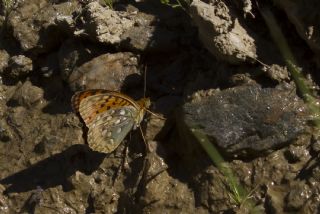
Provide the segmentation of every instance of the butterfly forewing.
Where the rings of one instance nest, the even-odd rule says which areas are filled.
[[[99,94],[103,94],[108,92],[107,90],[97,89],[90,89],[92,90],[80,91],[76,92],[72,97],[71,102],[73,110],[78,113],[79,112],[79,108],[81,101],[88,97]]]
[[[120,96],[116,96],[111,93],[107,92],[105,93],[97,94],[83,98],[80,102],[79,107],[78,105],[79,112],[81,116],[86,124],[87,125],[93,121],[97,119],[95,118],[100,114],[111,109],[114,109],[119,108],[123,106],[128,106],[132,105],[127,99],[126,97],[124,98]]]

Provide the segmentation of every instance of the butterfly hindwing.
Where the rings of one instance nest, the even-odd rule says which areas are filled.
[[[106,111],[100,115],[99,114],[99,119],[89,124],[88,139],[88,144],[92,150],[105,153],[109,153],[115,150],[134,126],[135,126],[135,122],[134,118],[136,117],[138,113],[137,109],[131,106],[126,106],[121,108],[113,109]]]

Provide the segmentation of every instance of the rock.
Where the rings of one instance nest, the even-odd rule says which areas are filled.
[[[290,88],[262,88],[257,85],[249,85],[247,86],[241,86],[221,91],[211,92],[211,95],[204,97],[200,97],[184,105],[182,111],[178,117],[177,123],[185,123],[189,130],[194,127],[207,135],[210,141],[219,147],[223,153],[235,156],[251,157],[260,155],[264,152],[282,147],[287,145],[297,137],[304,132],[306,115],[304,111],[303,101],[294,94]]]
[[[79,213],[85,213],[87,205],[86,199],[87,195],[86,194],[79,191],[73,189],[66,192],[65,191],[61,185],[60,186],[53,189],[49,189],[41,193],[41,199],[42,203],[38,204],[40,205],[35,206],[35,212],[38,213],[50,213],[51,210],[63,210],[68,213],[72,214]],[[62,198],[58,202],[54,201],[55,202],[51,202],[51,198]],[[76,208],[72,205],[77,204]],[[83,203],[79,203],[80,200]],[[84,182],[81,184],[85,184]]]
[[[12,56],[9,61],[9,68],[7,69],[6,74],[9,78],[18,79],[27,76],[33,69],[33,63],[31,59],[23,55],[18,55],[16,56]]]
[[[312,190],[308,185],[302,182],[297,183],[290,186],[290,191],[288,195],[287,196],[287,203],[285,203],[287,208],[288,209],[292,210],[296,210],[298,211],[301,207],[305,205],[306,201],[314,194]]]
[[[15,108],[9,108],[4,116],[4,121],[1,122],[2,128],[6,131],[2,134],[4,134],[9,137],[8,146],[8,147],[3,148],[3,152],[10,148],[12,149],[9,151],[15,151],[13,150],[19,149],[17,143],[15,142],[18,142],[25,138],[22,137],[29,137],[28,135],[22,136],[22,134],[25,130],[29,130],[31,128],[27,126],[25,128],[24,125],[28,124],[26,123],[32,121],[32,120],[26,109],[26,108],[19,106]]]
[[[74,39],[67,39],[61,46],[58,53],[59,62],[59,66],[62,78],[62,79],[67,80],[73,70],[91,59],[100,55],[103,53],[103,50],[95,45],[88,43],[84,43],[80,40]]]
[[[177,30],[173,31],[169,28],[167,23],[160,22],[158,19],[163,19],[154,15],[149,13],[148,14],[137,10],[132,18],[134,21],[134,25],[130,28],[125,31],[121,36],[121,47],[131,50],[145,52],[168,52],[176,50],[178,47],[179,34],[178,36]],[[132,11],[132,8],[128,8],[127,10]]]
[[[178,34],[162,26],[154,20],[156,16],[136,11],[138,10],[135,10],[131,12],[123,11],[116,11],[107,7],[104,7],[97,2],[90,2],[84,9],[83,21],[82,26],[77,29],[74,34],[79,36],[88,37],[93,41],[111,45],[117,45],[125,50],[134,51],[165,52],[171,51],[178,48],[177,47]],[[68,29],[71,29],[74,24],[67,20],[62,23],[70,23]]]
[[[176,50],[178,46],[176,42],[178,38],[177,34],[164,28],[157,26],[151,26],[145,25],[143,26],[134,26],[125,31],[121,36],[121,47],[126,49],[135,51],[154,52],[168,52]]]
[[[276,186],[270,185],[268,186],[267,187],[266,200],[268,203],[270,208],[270,212],[273,213],[284,210],[283,209],[283,203],[287,189],[288,189],[288,187],[280,186]]]
[[[265,71],[268,76],[272,79],[278,81],[276,82],[281,82],[287,80],[289,80],[289,75],[288,71],[286,67],[282,67],[276,64],[274,64],[269,67],[266,67],[264,71]]]
[[[309,160],[311,157],[310,153],[309,155],[309,150],[305,147],[307,146],[302,146],[290,145],[286,153],[286,157],[290,163],[295,163],[304,160]]]
[[[0,49],[0,73],[3,73],[5,69],[6,69],[8,65],[10,55],[9,57],[9,55],[6,51],[2,49],[1,51]]]
[[[8,24],[13,30],[13,36],[18,40],[23,51],[31,51],[36,54],[43,53],[47,52],[58,46],[61,42],[61,40],[64,36],[59,29],[55,27],[54,21],[56,16],[64,14],[69,15],[77,8],[79,4],[75,1],[71,1],[65,2],[58,4],[53,4],[47,0],[33,0],[29,1],[19,1],[15,8],[11,11],[8,17]]]
[[[230,77],[230,83],[235,86],[248,84],[252,84],[256,83],[255,80],[253,80],[251,76],[249,75],[251,74],[245,73],[236,73]]]
[[[70,88],[74,91],[88,89],[98,89],[100,88],[110,90],[120,91],[124,87],[128,87],[128,88],[136,86],[140,83],[140,79],[141,80],[138,68],[138,56],[128,52],[118,53],[112,54],[105,54],[101,55],[82,65],[74,70],[69,77],[68,81]]]
[[[26,82],[19,87],[18,87],[9,101],[10,104],[15,105],[22,106],[29,109],[31,108],[35,108],[37,105],[42,104],[44,103],[43,96],[44,96],[44,92],[43,89],[33,85],[32,84],[30,81],[26,81]]]
[[[313,141],[312,148],[312,150],[317,153],[320,152],[320,139],[313,139],[314,143]]]
[[[107,44],[119,44],[121,40],[120,38],[123,33],[128,29],[134,25],[134,21],[132,20],[127,12],[119,11],[115,11],[111,9],[102,6],[98,2],[94,1],[86,5],[83,11],[83,18],[84,22],[83,25],[83,29],[79,29],[75,34],[87,34],[91,40]]]
[[[57,27],[63,31],[63,32],[71,37],[73,36],[76,29],[75,22],[72,15],[59,15],[55,18],[54,22]]]
[[[257,58],[256,48],[254,39],[245,27],[239,21],[239,17],[234,16],[236,13],[229,8],[224,2],[215,2],[211,5],[199,0],[196,0],[191,3],[189,11],[193,21],[198,28],[200,39],[204,45],[212,54],[218,58],[233,64],[238,64],[247,61],[252,61],[252,58]]]
[[[281,185],[281,184],[285,178],[285,177],[289,177],[289,174],[292,174],[292,169],[291,165],[288,161],[282,149],[280,149],[269,154],[265,157],[258,158],[257,160],[251,163],[252,164],[251,169],[252,172],[251,179],[255,179],[253,180],[258,183],[262,181],[267,184],[277,185]]]

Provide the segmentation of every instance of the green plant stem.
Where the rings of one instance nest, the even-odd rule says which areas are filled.
[[[244,204],[250,208],[254,208],[254,202],[248,198],[248,193],[238,182],[227,162],[224,161],[224,160],[218,151],[208,138],[203,132],[201,132],[199,128],[195,127],[189,127],[192,133],[201,145],[208,155],[213,162],[226,178],[227,182],[232,193],[232,196],[235,202],[240,206]]]
[[[312,116],[313,122],[316,127],[320,130],[320,109],[319,100],[313,96],[311,91],[308,87],[305,79],[298,68],[296,61],[284,36],[272,13],[269,9],[265,8],[261,9],[260,7],[260,11],[270,31],[272,37],[274,41],[278,47],[282,55],[291,74],[297,86],[297,87],[308,106],[309,109]]]

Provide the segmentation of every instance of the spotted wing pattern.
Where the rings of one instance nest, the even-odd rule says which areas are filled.
[[[133,128],[135,125],[135,120],[133,120],[137,117],[138,111],[134,107],[130,106],[126,106],[124,107],[106,111],[100,115],[98,120],[96,120],[89,125],[88,138],[88,143],[91,149],[100,152],[109,153],[115,150],[123,140],[126,136]]]
[[[87,125],[96,119],[98,115],[106,111],[124,106],[128,106],[132,105],[138,108],[140,107],[136,104],[134,105],[135,101],[128,97],[117,92],[110,91],[97,89],[95,90],[90,90],[77,92],[72,98],[72,105],[75,112],[79,113],[82,118]]]
[[[88,136],[87,138],[90,148],[98,152],[109,153],[115,150],[131,130],[139,125],[144,114],[144,106],[146,102],[145,99],[137,102],[127,96],[117,92],[97,89],[98,90],[89,90],[76,93],[72,98],[72,105],[75,112],[79,113],[88,128]]]

